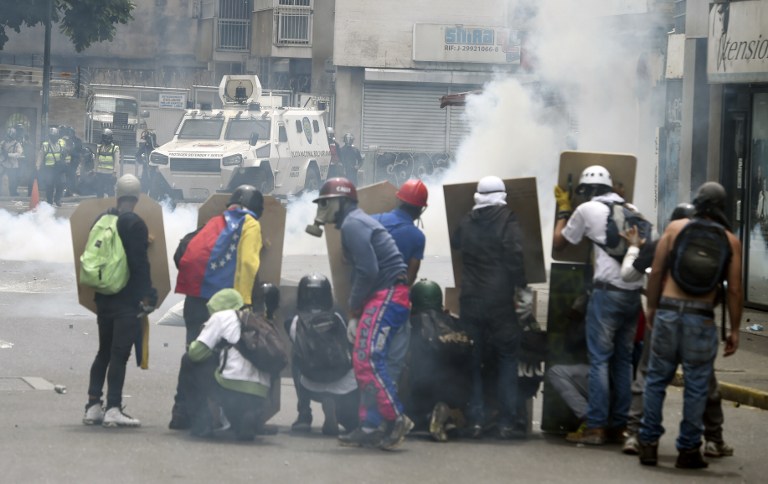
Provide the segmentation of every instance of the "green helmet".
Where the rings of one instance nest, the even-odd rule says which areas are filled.
[[[410,296],[412,304],[412,311],[417,312],[431,309],[441,311],[443,304],[442,291],[439,285],[431,280],[423,279],[413,285],[410,292]]]

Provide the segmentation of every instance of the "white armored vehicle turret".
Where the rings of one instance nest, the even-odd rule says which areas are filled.
[[[150,195],[159,199],[169,195],[173,200],[203,201],[216,192],[229,192],[243,184],[251,184],[264,193],[283,197],[297,194],[305,190],[317,190],[326,176],[331,155],[322,111],[290,107],[262,107],[259,101],[262,91],[258,77],[253,75],[224,76],[219,87],[223,108],[209,110],[193,109],[185,113],[171,141],[159,147],[151,153],[149,163],[152,174]]]

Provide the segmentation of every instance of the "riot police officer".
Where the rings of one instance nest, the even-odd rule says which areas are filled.
[[[114,186],[120,162],[120,148],[114,143],[112,129],[105,129],[101,138],[101,142],[97,147],[95,159],[94,168],[96,183],[96,194],[98,198],[103,198],[105,193],[111,197],[114,193]]]
[[[54,127],[49,129],[49,135],[48,139],[42,143],[38,162],[39,166],[40,180],[45,190],[46,200],[49,204],[55,204],[60,207],[63,190],[63,175],[66,167],[64,160],[64,149],[59,142],[60,137],[58,128]]]

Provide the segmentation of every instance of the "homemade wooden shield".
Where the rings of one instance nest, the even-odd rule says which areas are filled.
[[[142,193],[136,206],[135,211],[147,224],[150,239],[148,254],[150,265],[152,283],[158,293],[158,300],[157,307],[160,307],[170,290],[170,285],[162,207],[156,202]],[[79,284],[80,258],[85,249],[90,230],[99,215],[116,206],[115,198],[104,198],[87,200],[80,203],[70,218],[76,278],[78,287],[78,298],[81,305],[96,313],[96,305],[94,299],[95,292],[92,288]]]
[[[609,171],[614,185],[614,190],[618,193],[627,201],[631,203],[633,199],[637,158],[633,155],[625,154],[566,151],[561,154],[557,185],[571,193],[572,208],[574,209],[586,200],[575,193],[582,171],[586,168],[593,165],[601,165]],[[585,263],[588,256],[589,245],[586,238],[576,245],[569,245],[560,250],[552,249],[552,259],[559,261]]]
[[[259,220],[261,228],[263,246],[260,256],[260,266],[258,274],[259,280],[263,283],[269,282],[279,287],[281,275],[285,229],[286,210],[278,200],[271,196],[264,196],[264,210]],[[221,214],[225,209],[232,194],[218,193],[209,197],[200,207],[198,211],[198,227],[202,226],[212,217]]]
[[[348,300],[350,292],[350,286],[353,267],[351,263],[344,258],[341,243],[341,233],[333,224],[329,224],[324,227],[335,298],[339,307],[346,313],[348,312]],[[395,209],[397,201],[395,195],[398,189],[388,182],[376,183],[357,190],[359,201],[358,205],[365,213],[372,214],[385,212]]]
[[[516,214],[522,232],[524,261],[525,272],[528,283],[535,283],[546,282],[546,276],[543,253],[537,191],[535,178],[504,179],[507,195],[507,207]],[[447,185],[443,187],[449,236],[453,235],[457,229],[463,217],[472,210],[477,182]],[[461,288],[462,268],[462,257],[460,251],[452,250],[451,254],[453,271],[456,288]],[[452,288],[446,288],[446,307],[453,312],[458,312],[457,298],[459,291]]]

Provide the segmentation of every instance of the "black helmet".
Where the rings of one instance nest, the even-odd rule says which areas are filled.
[[[410,297],[412,304],[412,312],[418,312],[432,309],[438,311],[442,310],[442,291],[439,285],[431,280],[423,279],[413,285],[410,292]]]
[[[333,299],[331,285],[327,278],[323,275],[318,273],[312,273],[301,278],[298,288],[297,301],[297,309],[300,311],[323,310],[331,310],[333,306]]]
[[[111,144],[113,141],[113,133],[111,129],[107,128],[107,130],[106,128],[102,134],[101,139],[101,140],[103,144]]]
[[[263,283],[262,286],[265,310],[268,318],[271,319],[279,306],[280,300],[280,291],[278,287],[271,283]]]
[[[251,185],[239,185],[232,194],[227,204],[228,207],[233,204],[238,204],[255,213],[257,217],[260,217],[263,212],[264,204],[263,194]]]
[[[670,217],[670,221],[678,220],[685,218],[691,218],[695,212],[695,208],[692,204],[688,203],[679,203],[675,208],[672,213]]]
[[[730,229],[730,223],[725,215],[726,193],[724,187],[716,182],[705,182],[698,190],[693,202],[695,209],[695,215],[700,216],[706,216],[723,225]]]

